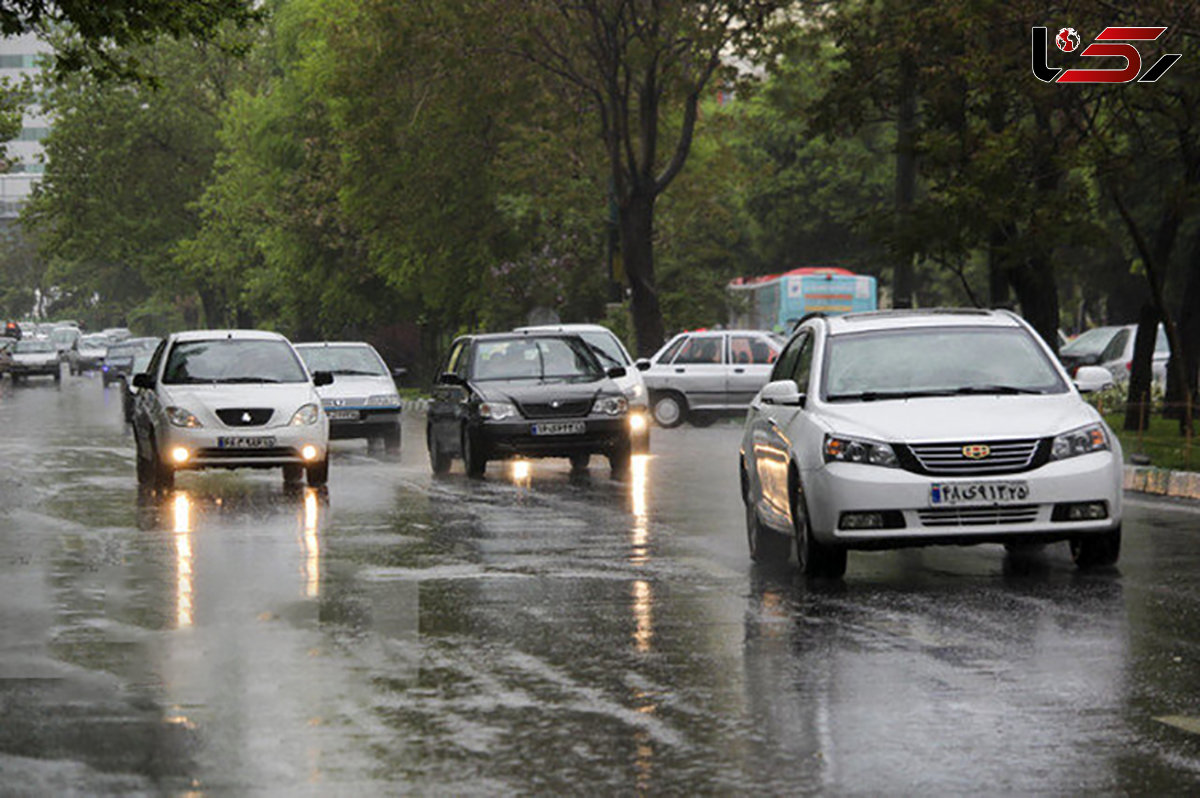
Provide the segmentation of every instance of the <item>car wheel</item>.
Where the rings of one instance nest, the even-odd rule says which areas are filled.
[[[283,477],[285,484],[293,484],[298,483],[304,478],[304,466],[297,464],[283,465]]]
[[[431,427],[427,427],[427,447],[430,458],[431,467],[435,475],[445,475],[449,470],[451,465],[452,459],[449,455],[444,452],[433,433]]]
[[[752,502],[746,501],[745,506],[747,535],[751,558],[754,562],[762,564],[782,564],[787,562],[791,552],[791,542],[786,535],[779,534],[765,527],[759,520],[756,508]]]
[[[1069,544],[1072,558],[1077,567],[1084,568],[1110,566],[1115,564],[1119,558],[1121,539],[1121,527],[1120,526],[1109,532],[1091,534],[1070,539]]]
[[[398,423],[393,429],[389,429],[382,437],[383,447],[386,454],[391,455],[399,455],[401,448],[401,428]]]
[[[610,465],[611,475],[614,477],[622,477],[630,472],[632,464],[632,456],[633,452],[632,441],[627,437],[620,441],[612,451],[607,456]]]
[[[678,426],[686,420],[688,411],[686,401],[680,394],[673,392],[667,392],[656,398],[652,411],[656,423],[665,428],[670,428]]]
[[[799,571],[807,576],[833,578],[840,578],[844,575],[847,565],[847,552],[845,548],[822,544],[811,534],[806,503],[802,492],[798,486],[793,486],[791,493],[793,523]]]
[[[136,456],[135,454],[137,479],[139,486],[152,487],[154,474],[151,461],[143,456],[143,448],[139,442],[136,446]]]
[[[571,469],[581,471],[587,469],[590,463],[591,455],[589,454],[574,454],[570,455]]]
[[[704,428],[712,425],[717,419],[717,414],[712,412],[693,412],[689,414],[689,421],[695,427]]]
[[[157,443],[151,438],[151,452],[150,465],[154,487],[162,491],[170,490],[174,487],[175,471],[169,464],[163,461],[158,450]]]
[[[53,373],[53,378],[55,383],[61,383],[62,377],[61,369]]]
[[[487,460],[477,436],[472,434],[465,426],[462,432],[461,442],[464,465],[467,475],[473,477],[480,477],[485,473]]]
[[[329,464],[328,454],[322,461],[313,464],[306,467],[307,475],[307,482],[310,487],[321,487],[326,485],[328,480]]]

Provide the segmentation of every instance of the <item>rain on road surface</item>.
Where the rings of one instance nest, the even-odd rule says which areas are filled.
[[[572,476],[566,461],[491,465],[484,481],[430,477],[420,415],[408,418],[401,460],[389,461],[355,441],[337,445],[328,493],[284,489],[278,471],[184,474],[167,496],[138,497],[131,435],[120,421],[119,396],[94,378],[67,379],[59,390],[48,383],[0,387],[0,786],[1,794],[297,795],[562,793],[795,794],[1195,794],[1200,787],[1200,508],[1134,499],[1128,507],[1121,567],[1108,573],[1076,574],[1061,543],[1022,557],[995,546],[852,554],[845,581],[809,584],[790,571],[757,570],[748,562],[736,475],[737,425],[655,431],[653,456],[639,461],[628,481],[614,482],[598,456],[586,476]]]

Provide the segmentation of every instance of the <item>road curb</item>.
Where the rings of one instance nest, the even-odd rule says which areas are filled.
[[[1125,465],[1124,470],[1124,488],[1127,490],[1165,496],[1200,500],[1200,473],[1194,472],[1179,471],[1150,467]]]

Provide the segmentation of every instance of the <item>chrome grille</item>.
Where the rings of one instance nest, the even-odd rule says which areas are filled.
[[[1019,472],[1041,464],[1036,462],[1039,448],[1039,438],[1003,441],[980,441],[945,443],[909,444],[905,448],[911,453],[917,472],[940,475],[982,475]],[[965,448],[984,444],[990,448],[990,452],[986,457],[978,459],[968,458],[964,453]]]
[[[531,419],[540,419],[587,416],[593,402],[589,399],[583,400],[562,400],[552,403],[548,402],[536,403],[522,403],[520,407],[524,417]],[[552,405],[558,403],[558,408]]]
[[[978,526],[1031,523],[1036,520],[1038,505],[1015,505],[995,507],[963,507],[933,508],[918,510],[917,514],[922,524],[927,527],[966,526]]]
[[[272,416],[274,411],[272,408],[224,408],[214,411],[225,426],[236,427],[262,426],[266,424]]]

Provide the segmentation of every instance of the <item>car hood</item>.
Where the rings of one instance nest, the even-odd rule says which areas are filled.
[[[302,404],[318,401],[315,390],[310,383],[265,384],[225,384],[163,385],[161,391],[163,404],[182,407],[194,413],[199,413],[205,409],[265,407],[275,408],[279,413],[293,414]]]
[[[530,380],[502,380],[474,382],[473,387],[485,399],[491,401],[512,401],[520,405],[529,402],[544,402],[552,399],[567,400],[591,399],[600,394],[624,395],[619,386],[609,378],[582,382],[577,382],[560,379]]]
[[[386,394],[393,394],[398,391],[392,378],[386,376],[334,375],[334,383],[316,389],[318,395],[323,399],[339,399],[352,398],[364,400],[373,395]]]
[[[824,404],[821,409],[821,418],[832,432],[847,435],[856,435],[889,442],[919,441],[924,442],[1048,437],[1098,421],[1100,415],[1073,392],[1051,395],[998,395],[955,397],[927,397],[899,400]]]

